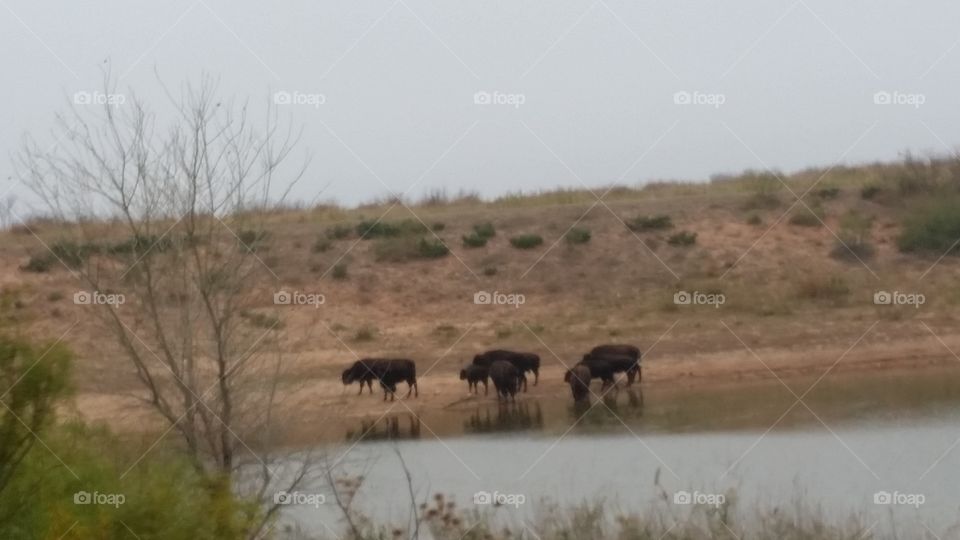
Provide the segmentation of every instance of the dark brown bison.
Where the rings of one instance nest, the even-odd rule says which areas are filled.
[[[493,382],[497,392],[498,400],[503,400],[514,399],[517,392],[521,375],[517,368],[510,362],[503,360],[495,360],[490,366],[489,371],[489,375]]]
[[[584,366],[589,370],[591,377],[601,379],[602,383],[601,391],[602,390],[615,383],[615,376],[616,370],[607,362],[599,360],[595,360],[588,363],[582,361],[574,366]],[[563,380],[569,384],[572,369],[566,372]]]
[[[622,372],[627,375],[627,386],[632,385],[635,379],[639,382],[642,381],[641,358],[642,354],[638,348],[631,345],[615,344],[596,346],[586,355],[584,355],[582,362],[589,363],[598,361],[607,362],[613,368],[615,373]]]
[[[564,379],[569,383],[574,401],[579,402],[583,401],[588,398],[590,391],[591,372],[588,366],[582,364],[578,364],[568,371]]]
[[[362,359],[357,361],[343,372],[342,380],[345,385],[358,381],[361,385],[361,394],[364,382],[370,387],[373,380],[377,380],[384,391],[384,400],[390,395],[392,401],[395,397],[397,383],[405,381],[408,385],[407,398],[413,391],[418,397],[418,391],[415,362],[407,359],[378,359]]]
[[[482,382],[485,388],[485,395],[488,395],[488,384],[489,368],[485,366],[469,365],[460,371],[460,380],[464,380],[468,381],[468,390],[477,393],[478,391],[478,384]]]
[[[527,384],[526,373],[529,372],[533,373],[535,380],[534,384],[538,385],[540,361],[539,356],[533,353],[527,353],[504,350],[492,350],[476,355],[473,360],[473,365],[485,366],[489,366],[496,361],[507,361],[514,365],[518,371],[520,379],[520,384],[525,392],[527,389]]]

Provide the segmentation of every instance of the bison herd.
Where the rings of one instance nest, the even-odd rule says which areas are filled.
[[[540,358],[537,354],[497,349],[476,355],[471,364],[460,371],[459,378],[468,382],[468,391],[479,393],[480,382],[484,387],[484,395],[488,393],[488,383],[492,381],[499,400],[514,400],[517,393],[528,389],[528,373],[532,375],[536,386],[539,380]],[[565,372],[564,381],[569,384],[573,398],[577,402],[588,399],[590,383],[593,379],[600,379],[604,390],[614,383],[615,374],[622,373],[626,376],[628,386],[641,381],[641,352],[636,346],[617,344],[597,346],[582,357],[581,361]],[[342,381],[345,386],[359,381],[361,395],[365,383],[371,394],[373,381],[377,381],[384,392],[384,399],[395,399],[396,387],[400,381],[408,384],[407,398],[412,392],[418,397],[415,362],[408,359],[389,359],[371,358],[356,361],[342,373]]]

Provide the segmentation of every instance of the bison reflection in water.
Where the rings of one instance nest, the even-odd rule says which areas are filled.
[[[570,417],[572,422],[581,422],[585,426],[614,426],[621,425],[624,420],[630,418],[639,418],[643,416],[643,410],[644,400],[642,391],[634,388],[611,388],[603,393],[593,393],[586,399],[575,401],[570,409]]]
[[[346,440],[350,442],[361,440],[369,441],[384,440],[419,439],[421,424],[419,418],[411,414],[387,416],[378,420],[365,419],[361,420],[359,429],[348,430],[346,434]]]
[[[464,422],[464,431],[468,433],[489,433],[543,429],[544,421],[541,405],[537,402],[519,402],[510,404],[502,403],[498,405],[477,408],[473,414]]]

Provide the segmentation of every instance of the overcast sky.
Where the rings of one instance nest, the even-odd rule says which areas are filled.
[[[0,128],[0,144],[10,155],[26,132],[48,141],[54,113],[63,110],[77,93],[98,91],[103,67],[109,65],[121,88],[149,101],[162,101],[155,68],[169,86],[197,80],[204,70],[220,77],[222,94],[264,104],[279,98],[281,113],[304,126],[303,149],[314,155],[311,167],[293,196],[304,199],[324,198],[351,205],[394,191],[418,196],[432,188],[475,190],[488,197],[510,191],[645,182],[658,179],[705,179],[711,174],[769,167],[790,171],[809,166],[896,159],[906,149],[921,153],[949,151],[960,142],[960,3],[953,1],[798,0],[688,1],[557,0],[531,1],[372,0],[327,2],[212,0],[61,2],[2,0],[0,4],[0,60],[6,74],[0,93],[5,112]],[[6,157],[0,163],[1,191],[25,196]]]

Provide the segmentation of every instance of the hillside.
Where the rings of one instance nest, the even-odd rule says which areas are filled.
[[[253,248],[263,267],[245,284],[252,306],[243,313],[247,325],[286,356],[284,372],[292,426],[307,428],[320,415],[360,417],[397,407],[341,387],[338,373],[357,356],[406,356],[419,362],[421,397],[404,403],[413,410],[461,404],[467,386],[456,379],[457,371],[479,351],[493,347],[534,350],[544,359],[543,382],[532,394],[563,393],[561,371],[595,343],[631,342],[646,350],[644,384],[684,389],[713,382],[863,369],[904,368],[955,362],[960,346],[956,308],[960,300],[957,258],[932,249],[913,251],[901,243],[905,225],[925,215],[932,199],[954,201],[960,168],[951,160],[909,161],[902,163],[807,171],[785,177],[786,186],[770,175],[749,173],[704,184],[660,183],[641,188],[611,188],[600,203],[588,190],[510,196],[485,202],[469,196],[450,199],[441,195],[407,206],[389,201],[354,209],[325,206],[309,209],[279,208],[262,213],[262,232],[230,227],[231,217],[224,218],[223,234]],[[78,353],[74,376],[76,413],[130,430],[146,429],[148,415],[132,397],[141,391],[136,374],[87,311],[91,306],[74,304],[74,294],[82,288],[60,261],[37,267],[50,247],[74,237],[77,229],[45,220],[35,220],[2,233],[0,274],[6,326],[49,340],[61,339]],[[923,295],[923,305],[877,305],[873,298],[880,291]],[[324,296],[322,305],[275,305],[274,294],[280,291]],[[473,297],[481,291],[524,298],[521,305],[477,305]],[[83,229],[101,242],[123,242],[110,223],[87,223]],[[722,305],[687,305],[674,302],[680,291],[721,298]],[[483,246],[468,247],[463,239],[485,223],[496,231]],[[510,242],[519,235],[540,235],[543,243],[522,250]],[[361,240],[358,227],[375,237]]]

